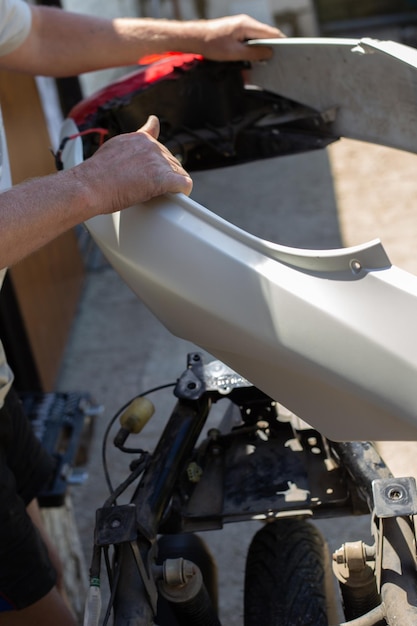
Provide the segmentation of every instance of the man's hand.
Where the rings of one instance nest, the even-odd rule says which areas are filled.
[[[201,52],[206,58],[219,61],[244,60],[251,61],[260,61],[270,59],[272,52],[267,46],[246,46],[246,42],[251,39],[266,39],[281,38],[285,35],[278,29],[260,22],[246,15],[237,15],[193,23],[196,27],[196,35],[201,37]]]
[[[10,266],[70,228],[101,213],[111,213],[169,192],[190,194],[193,181],[174,156],[157,140],[159,133],[159,120],[152,115],[145,125],[136,132],[119,135],[105,142],[93,156],[76,166],[51,175],[28,180],[1,194],[0,229],[2,236],[2,244],[0,248],[0,268]]]
[[[151,115],[145,125],[136,132],[121,134],[109,140],[89,159],[76,168],[85,188],[90,190],[90,202],[94,207],[92,213],[107,213],[117,211],[166,193],[182,193],[189,195],[192,189],[192,180],[176,158],[158,141],[159,131],[159,119]]]

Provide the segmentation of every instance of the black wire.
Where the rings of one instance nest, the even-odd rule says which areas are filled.
[[[135,396],[129,401],[122,406],[110,420],[103,435],[102,448],[102,462],[103,470],[106,482],[111,496],[113,495],[115,491],[110,478],[107,461],[107,449],[109,433],[113,425],[126,408],[136,399],[170,387],[173,387],[178,383],[174,382],[155,387]]]
[[[146,452],[145,455],[138,465],[131,473],[128,478],[119,485],[110,495],[104,504],[104,508],[109,507],[115,504],[117,499],[127,488],[131,483],[137,479],[144,470],[148,462],[149,456]]]
[[[109,554],[109,546],[107,545],[108,546],[104,546],[103,551],[106,568],[107,578],[109,585],[110,589],[114,588],[113,587],[113,575]]]
[[[110,616],[113,605],[121,571],[121,564],[117,562],[115,574],[113,570],[112,584],[109,601],[108,602],[102,626],[107,626]]]

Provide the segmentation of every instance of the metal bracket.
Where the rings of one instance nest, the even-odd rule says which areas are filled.
[[[373,534],[375,538],[376,548],[376,562],[375,573],[377,581],[377,587],[380,591],[381,582],[384,524],[383,520],[388,518],[412,516],[417,514],[417,493],[416,482],[413,477],[391,477],[383,479],[376,479],[372,481],[372,487],[374,507],[373,512]]]
[[[139,527],[136,517],[136,506],[133,504],[99,508],[96,514],[96,529],[95,542],[97,546],[101,546],[116,545],[124,543],[129,543],[131,547],[132,553],[137,567],[143,582],[144,588],[154,614],[156,614],[157,606],[157,592],[155,582],[153,578],[147,571],[151,572],[150,563],[146,567],[141,555],[137,542]]]
[[[416,482],[413,477],[402,477],[400,478],[395,477],[386,479],[377,479],[372,482],[372,486],[374,505],[374,514],[379,518],[385,518],[401,516],[409,516],[417,514],[417,493]]]
[[[227,395],[234,389],[243,387],[245,388],[252,387],[251,383],[219,360],[214,360],[204,366],[204,373],[206,388],[209,391],[215,391],[222,395]]]
[[[157,609],[157,603],[158,595],[154,577],[147,572],[151,570],[150,565],[150,554],[148,551],[148,571],[141,555],[137,542],[133,541],[130,544],[135,562],[142,579],[145,590],[154,615],[156,615]]]
[[[187,368],[178,380],[173,394],[180,399],[191,400],[197,400],[202,396],[206,389],[204,382],[203,362],[203,358],[201,354],[197,352],[189,353],[187,359]]]
[[[137,539],[138,531],[138,526],[136,516],[136,506],[133,504],[99,508],[96,513],[96,521],[95,542],[97,546],[115,545],[127,542],[132,542]]]

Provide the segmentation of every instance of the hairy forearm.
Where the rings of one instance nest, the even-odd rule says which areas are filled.
[[[198,22],[180,22],[168,20],[121,18],[110,20],[68,12],[48,7],[34,6],[32,10],[32,31],[27,39],[18,50],[0,59],[0,65],[9,69],[19,70],[39,75],[60,76],[73,75],[105,68],[135,64],[141,56],[153,53],[161,53],[169,50],[202,52],[202,40],[198,35],[199,27]]]
[[[69,171],[55,174],[45,177],[28,181],[0,194],[0,229],[1,235],[0,258],[0,267],[4,268],[13,264],[50,241],[78,223],[91,216],[94,212],[94,208],[89,201],[88,195],[77,178],[76,171]]]
[[[247,16],[235,16],[213,20],[180,21],[143,18],[121,18],[110,20],[60,10],[43,6],[32,6],[32,29],[25,41],[14,51],[0,58],[0,67],[39,75],[62,76],[74,75],[105,68],[135,64],[144,55],[173,51],[198,53],[213,60],[263,60],[270,57],[271,52],[266,46],[250,47],[244,45],[248,39],[265,39],[283,36],[278,29],[260,23]]]

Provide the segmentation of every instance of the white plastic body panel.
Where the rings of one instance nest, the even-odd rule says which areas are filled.
[[[114,268],[170,331],[204,348],[333,440],[417,440],[417,278],[391,265],[380,243],[376,241],[354,248],[324,251],[291,249],[262,240],[234,226],[183,195],[163,197],[116,214],[94,218],[87,223],[90,232]],[[317,81],[315,95],[313,81],[283,69],[286,54],[292,57],[293,68],[298,53],[302,57],[308,45],[321,61],[304,73],[320,73],[328,45],[318,40],[307,44],[278,44],[273,61],[254,70],[253,77],[266,88],[282,93],[282,82],[288,83],[285,95],[300,100],[304,85],[308,84],[305,104],[321,109],[337,106],[342,110],[346,94],[337,91],[337,72],[354,73],[354,65],[345,66],[345,56],[353,43],[334,43],[333,58],[339,58],[325,85]],[[351,94],[348,113],[339,118],[342,134],[416,150],[415,130],[397,134],[388,114],[388,104],[375,101],[374,115],[380,103],[386,120],[379,128],[357,121],[369,95]],[[81,139],[69,142],[62,155],[66,168],[82,161]],[[408,122],[417,117],[417,101],[415,97],[412,103],[402,102]],[[76,132],[72,120],[67,120],[62,130],[62,137]],[[409,77],[413,85],[417,79],[415,67]],[[409,65],[398,59],[399,72]]]
[[[397,148],[413,152],[417,152],[417,49],[390,41],[378,41],[371,39],[322,39],[298,38],[296,39],[264,40],[273,50],[273,58],[269,62],[255,65],[250,73],[249,81],[258,86],[311,107],[322,113],[335,108],[336,118],[332,128],[334,134]]]

